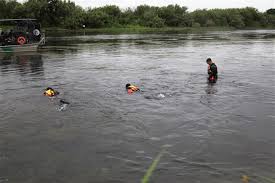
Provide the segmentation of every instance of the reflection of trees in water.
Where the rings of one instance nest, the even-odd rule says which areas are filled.
[[[215,98],[214,93],[215,95],[218,91],[216,86],[215,85],[217,84],[209,83],[208,83],[206,88],[205,89],[206,95],[202,95],[200,98],[200,103],[214,110],[216,110],[213,107],[214,104],[212,103],[216,100],[213,99]]]
[[[11,64],[11,60],[12,54],[6,54],[2,57],[0,57],[1,61],[0,62],[0,66],[6,65],[10,65]]]
[[[32,73],[39,73],[37,72],[41,73],[42,71],[42,74],[44,70],[43,65],[42,56],[40,55],[36,55],[35,57],[31,57],[30,60],[30,68]]]
[[[117,52],[115,53],[119,54],[119,52],[123,49],[121,49],[123,46],[123,44],[118,44],[117,41],[113,41],[115,42],[110,43],[107,45],[103,47],[103,51],[108,54],[113,53]]]
[[[42,75],[44,74],[44,70],[43,65],[42,55],[38,54],[32,55],[15,55],[10,54],[3,56],[0,61],[1,72],[3,73],[8,72],[12,69],[13,70],[19,71],[20,75],[24,75],[30,73],[31,73],[34,75]]]
[[[2,73],[7,73],[9,70],[9,66],[11,63],[11,58],[10,60],[11,55],[9,54],[7,54],[2,57],[0,57],[0,69]]]

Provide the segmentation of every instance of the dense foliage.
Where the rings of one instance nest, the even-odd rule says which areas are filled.
[[[19,3],[14,0],[0,0],[0,19],[9,18],[35,18],[39,20],[43,26],[52,27],[52,26],[59,27],[69,28],[73,29],[82,27],[83,24],[90,28],[115,27],[137,26],[154,27],[163,27],[167,26],[172,27],[203,27],[220,26],[241,28],[250,27],[275,27],[275,9],[270,9],[263,13],[254,8],[226,9],[196,10],[192,12],[187,12],[187,8],[176,5],[170,5],[163,7],[158,7],[143,5],[139,6],[135,9],[131,9],[121,10],[119,7],[110,5],[98,8],[88,9],[84,9],[72,2],[59,0],[29,0],[23,3]]]

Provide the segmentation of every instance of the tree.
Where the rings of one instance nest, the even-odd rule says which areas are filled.
[[[240,13],[238,9],[228,9],[226,16],[227,20],[229,26],[237,28],[241,28],[245,26],[245,24],[243,20],[243,18]]]
[[[135,17],[134,13],[132,9],[129,8],[127,9],[123,12],[121,12],[121,15],[119,20],[119,24],[124,25],[134,25],[138,24],[138,22],[136,18]]]
[[[267,25],[271,25],[269,26],[275,27],[275,9],[270,9],[268,10],[267,10],[265,14],[266,16]]]
[[[99,28],[104,27],[108,25],[108,19],[109,19],[108,15],[99,9],[94,9],[92,10],[88,10],[86,17],[86,23],[85,23],[88,27],[95,28]]]
[[[240,14],[243,18],[243,21],[246,27],[255,27],[259,26],[259,22],[261,18],[260,15],[260,14],[257,9],[248,7],[247,8],[241,9],[239,9]]]
[[[138,19],[138,24],[143,26],[152,27],[163,27],[164,25],[164,20],[158,16],[158,7],[143,5],[139,6],[138,6],[136,10],[134,12],[135,17]]]
[[[269,9],[265,12],[270,15],[275,15],[275,9]]]
[[[75,6],[74,2],[69,8],[70,14],[70,16],[66,16],[64,22],[64,27],[72,29],[76,29],[77,28],[82,27],[82,26],[85,22],[85,11],[79,6]]]
[[[195,10],[195,11],[191,13],[191,15],[194,21],[195,22],[200,24],[200,26],[206,26],[206,25],[208,18],[208,13],[206,9],[202,10]]]
[[[184,17],[186,13],[187,8],[185,7],[181,7],[178,5],[168,5],[167,7],[163,7],[158,10],[158,16],[164,20],[166,25],[169,26],[180,26],[185,24],[184,19]]]
[[[105,7],[90,9],[88,10],[86,16],[86,25],[89,27],[99,28],[102,27],[111,27],[119,24],[121,13],[120,9],[116,6],[103,6]]]
[[[15,7],[16,7],[20,4],[14,0],[0,0],[0,18],[4,19],[7,18],[14,18],[15,12]]]

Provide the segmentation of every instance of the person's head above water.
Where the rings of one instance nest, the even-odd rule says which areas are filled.
[[[54,90],[50,87],[48,87],[44,90]]]
[[[126,85],[126,89],[128,89],[131,85],[132,84],[128,83]]]
[[[210,65],[213,63],[211,58],[207,58],[206,63]]]
[[[140,89],[136,86],[129,83],[126,84],[126,89],[129,94],[131,94],[137,91],[140,91]]]

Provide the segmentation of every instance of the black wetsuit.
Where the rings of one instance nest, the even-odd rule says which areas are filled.
[[[211,82],[215,83],[218,78],[218,74],[217,65],[216,67],[215,63],[213,63],[209,66],[208,71],[209,78],[208,76],[209,83],[210,82]]]

